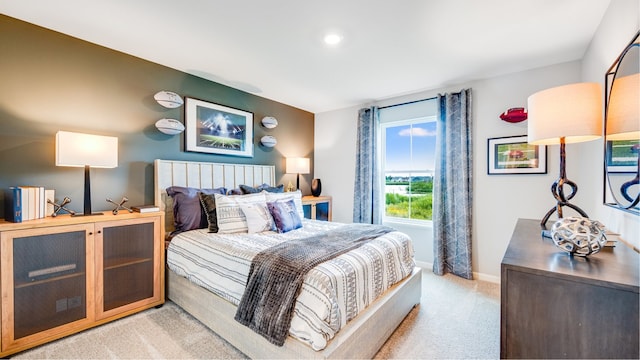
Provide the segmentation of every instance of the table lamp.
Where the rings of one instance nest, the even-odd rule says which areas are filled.
[[[118,151],[118,138],[114,137],[94,135],[62,131],[58,131],[56,135],[56,166],[80,167],[84,167],[84,210],[82,214],[75,213],[79,216],[100,215],[103,213],[92,213],[91,206],[90,175],[90,168],[112,168],[117,167]]]
[[[286,173],[297,173],[297,178],[296,189],[299,189],[299,184],[300,174],[310,174],[310,158],[292,157],[287,157],[286,160]]]
[[[613,141],[636,140],[640,139],[640,72],[615,79],[611,91],[609,103],[607,107],[606,126],[606,141]],[[638,195],[633,196],[629,194],[629,189],[634,185],[639,185],[640,179],[640,155],[637,148],[631,149],[637,158],[637,166],[635,170],[635,178],[622,184],[620,190],[622,195],[630,204],[625,208],[631,208],[637,205],[640,198]]]
[[[541,222],[542,229],[546,230],[546,222],[554,212],[558,212],[558,218],[563,218],[562,208],[566,206],[576,211],[583,217],[589,216],[577,206],[569,202],[575,195],[578,189],[577,184],[567,178],[565,165],[566,159],[565,144],[581,142],[594,140],[602,136],[602,94],[598,83],[578,83],[551,88],[536,93],[528,97],[528,143],[536,145],[560,145],[560,171],[559,178],[551,185],[551,191],[556,201],[556,205],[547,212]],[[565,196],[564,185],[571,187],[571,193]]]

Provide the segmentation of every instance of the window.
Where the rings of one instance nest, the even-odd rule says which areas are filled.
[[[422,222],[432,220],[433,183],[435,163],[436,119],[433,112],[427,116],[409,118],[401,115],[387,116],[381,112],[381,125],[385,204],[385,212],[384,216],[386,220],[396,220]]]

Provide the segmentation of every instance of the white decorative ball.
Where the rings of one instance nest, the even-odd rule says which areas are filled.
[[[263,136],[260,141],[263,146],[268,147],[274,147],[277,143],[277,142],[276,138],[270,135],[265,135],[267,136]]]
[[[179,121],[174,119],[168,119],[164,118],[159,120],[155,123],[156,128],[163,133],[170,135],[175,135],[181,133],[185,128],[183,124]]]
[[[277,127],[278,123],[277,119],[271,116],[265,116],[261,121],[262,124],[265,128],[272,129],[276,127]]]
[[[560,219],[553,224],[551,230],[551,237],[555,244],[563,250],[575,255],[584,256],[595,254],[601,250],[606,243],[605,228],[600,222],[583,217],[569,217]]]

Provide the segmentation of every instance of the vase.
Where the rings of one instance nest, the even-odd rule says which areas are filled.
[[[313,179],[312,181],[311,188],[311,192],[314,197],[318,197],[320,195],[321,191],[321,180],[319,179]]]

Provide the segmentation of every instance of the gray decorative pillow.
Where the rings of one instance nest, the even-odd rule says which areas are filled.
[[[263,190],[268,192],[275,193],[280,193],[284,192],[284,184],[281,184],[275,187],[273,187],[265,183],[257,187],[254,187],[246,185],[239,185],[239,187],[243,194],[247,194],[256,193],[263,191]]]
[[[302,227],[301,219],[298,213],[293,199],[282,201],[266,202],[275,223],[278,233],[285,233]]]
[[[200,202],[198,193],[211,194],[217,193],[222,194],[226,193],[226,188],[204,189],[200,189],[188,187],[176,186],[171,186],[166,189],[168,195],[173,198],[173,207],[174,225],[175,229],[171,234],[172,236],[180,232],[207,227],[207,220]]]

